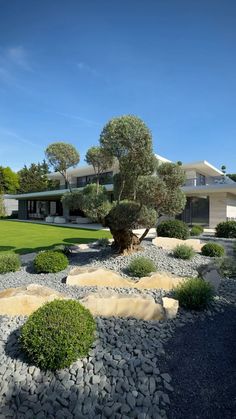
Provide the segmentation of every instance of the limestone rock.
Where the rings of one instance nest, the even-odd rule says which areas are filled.
[[[158,272],[151,275],[152,276],[143,277],[135,284],[136,288],[143,289],[152,289],[154,288],[159,289],[170,290],[174,288],[185,281],[185,279],[181,277],[176,277],[166,272]]]
[[[179,301],[175,299],[167,297],[163,297],[162,299],[162,303],[165,310],[166,318],[169,319],[175,318],[177,314],[179,306]]]
[[[67,297],[60,293],[50,288],[35,284],[31,284],[26,286],[17,288],[10,288],[0,292],[0,315],[7,315],[11,316],[20,315],[29,315],[36,310],[45,303],[52,301],[55,299],[63,299]]]
[[[122,277],[114,271],[102,268],[86,267],[76,267],[70,271],[66,281],[67,285],[78,286],[96,286],[101,287],[124,288],[152,289],[158,289],[171,290],[184,281],[184,278],[180,277],[176,277],[170,273],[164,272],[158,272],[146,277],[142,277],[139,281],[135,282],[131,280]]]
[[[165,313],[163,308],[161,304],[157,304],[153,298],[149,296],[132,295],[116,294],[108,294],[102,297],[99,293],[95,293],[90,295],[79,301],[88,309],[89,309],[94,316],[114,317],[124,317],[140,319],[147,320],[161,320],[165,318]]]
[[[82,286],[114,287],[116,288],[123,287],[134,287],[134,282],[131,281],[122,277],[114,271],[101,268],[87,267],[76,267],[71,270],[66,280],[67,285]]]
[[[197,252],[201,252],[201,249],[204,244],[200,239],[191,239],[183,240],[175,238],[163,237],[157,237],[152,240],[153,244],[157,246],[166,250],[172,250],[178,245],[180,245],[184,244],[190,246]]]

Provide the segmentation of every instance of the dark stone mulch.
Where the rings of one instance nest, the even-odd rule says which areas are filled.
[[[193,324],[189,324],[177,330],[173,338],[169,341],[165,348],[166,354],[165,358],[162,362],[166,365],[166,369],[172,377],[172,383],[174,390],[170,398],[171,404],[169,412],[167,413],[168,419],[231,419],[236,418],[236,306],[230,305],[225,308],[225,312],[214,316],[213,320],[207,319],[203,321],[199,320]]]

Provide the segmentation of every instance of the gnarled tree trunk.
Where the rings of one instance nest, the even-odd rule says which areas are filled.
[[[118,253],[123,254],[127,254],[131,253],[135,251],[141,250],[140,241],[140,239],[131,231],[133,230],[110,230],[114,240],[114,242],[112,246],[114,250]]]

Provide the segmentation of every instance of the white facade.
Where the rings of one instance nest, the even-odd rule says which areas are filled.
[[[205,213],[205,218],[204,225],[208,225],[210,228],[214,228],[220,221],[224,221],[228,219],[236,219],[236,183],[223,174],[223,172],[212,165],[206,160],[189,163],[183,163],[182,166],[186,174],[186,183],[182,188],[186,195],[189,202],[192,198],[192,206],[196,206],[197,198],[204,203],[203,197],[207,199],[206,203],[207,219]],[[42,200],[58,201],[62,195],[66,192],[64,177],[59,173],[52,173],[47,176],[54,180],[58,180],[60,185],[57,190],[32,193],[23,194],[12,197],[21,200]],[[89,165],[75,168],[68,171],[69,179],[71,186],[76,189],[82,189],[86,184],[91,183],[95,174],[92,166],[87,166]],[[113,188],[112,180],[112,176],[119,171],[117,164],[107,170],[106,174],[110,176],[111,182],[103,183],[108,191],[112,192]],[[193,210],[190,203],[189,211],[185,211],[185,215],[188,216],[185,221],[190,224],[198,223],[197,219],[196,208],[195,209],[195,214],[193,218],[189,217],[189,212]],[[156,154],[155,156],[160,163],[169,162],[171,161]],[[55,203],[51,203],[48,207],[51,212],[55,212]],[[201,217],[199,217],[199,223],[201,223]]]

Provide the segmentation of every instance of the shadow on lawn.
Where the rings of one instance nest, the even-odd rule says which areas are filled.
[[[16,248],[13,246],[0,246],[0,252],[4,252],[11,251]]]
[[[95,241],[99,239],[97,237],[85,238],[81,238],[77,237],[79,238],[72,238],[64,239],[61,241],[48,246],[30,247],[14,248],[16,247],[10,246],[0,246],[0,252],[10,250],[8,251],[13,251],[18,254],[21,255],[34,252],[36,253],[40,251],[46,250],[50,250],[54,249],[55,246],[68,246],[78,244],[87,244]]]

